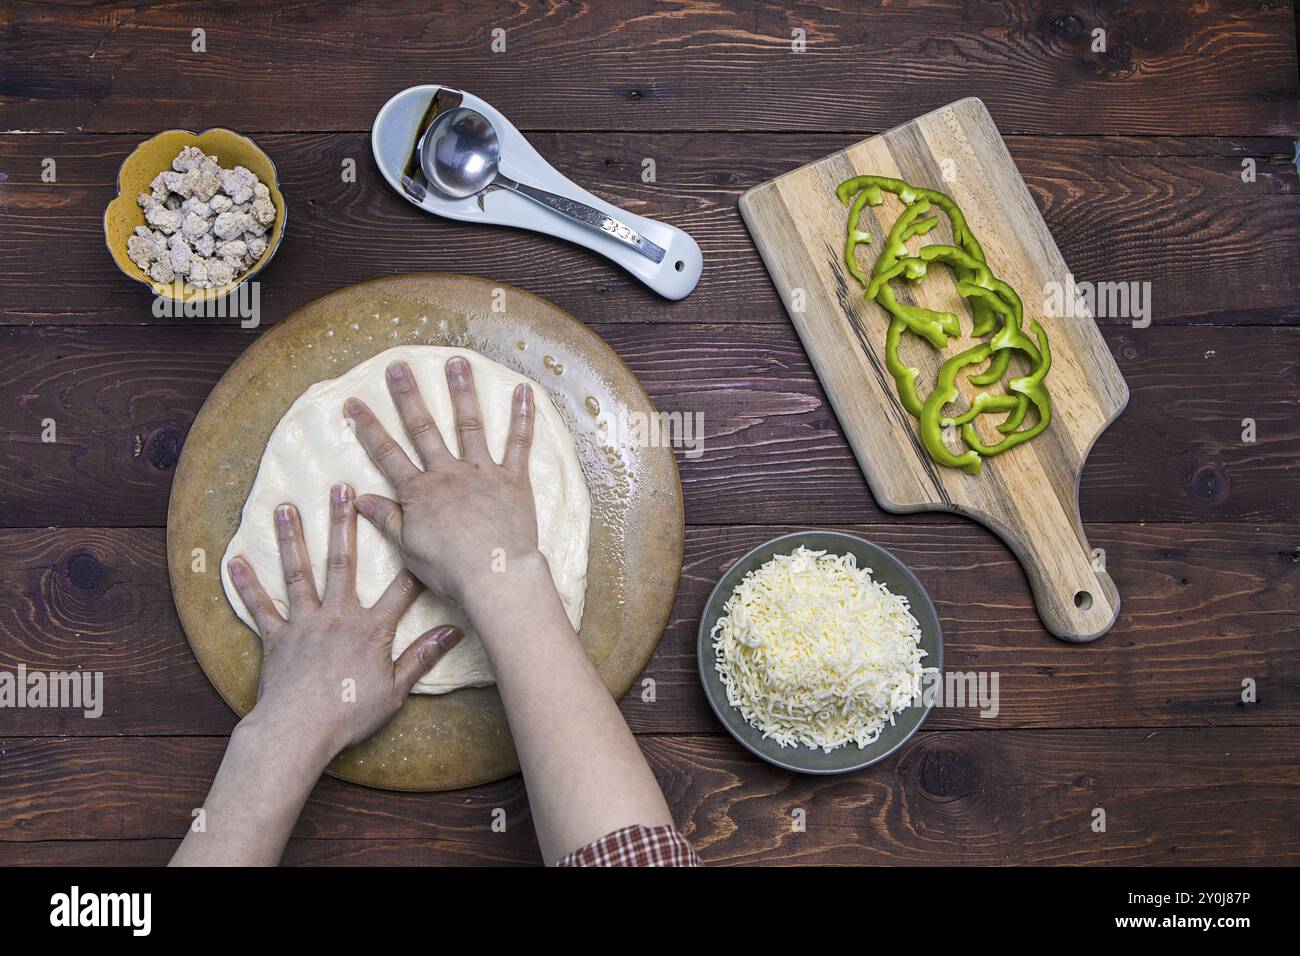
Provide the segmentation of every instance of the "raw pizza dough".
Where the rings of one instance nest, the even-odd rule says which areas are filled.
[[[529,379],[472,350],[437,346],[406,346],[389,349],[365,361],[338,378],[315,383],[297,399],[272,431],[238,528],[220,562],[225,592],[239,617],[255,631],[254,623],[230,580],[226,564],[235,554],[246,557],[281,614],[287,613],[286,593],[273,524],[273,508],[288,501],[298,507],[317,584],[323,587],[328,533],[328,492],[338,482],[348,482],[358,495],[369,493],[395,497],[394,489],[373,463],[343,418],[342,404],[349,395],[362,399],[417,465],[420,461],[401,423],[385,383],[385,368],[398,358],[407,361],[448,448],[460,454],[445,373],[445,361],[458,354],[470,362],[483,415],[487,443],[492,457],[500,463],[508,433],[513,388]],[[574,630],[579,628],[584,606],[591,504],[573,441],[561,415],[542,388],[533,383],[536,413],[529,467],[537,514],[539,547],[547,559],[557,589]],[[466,637],[415,685],[414,692],[440,695],[467,686],[484,686],[496,683],[483,648],[464,611],[454,602],[426,591],[400,621],[393,650],[394,659],[418,636],[434,626],[451,623],[463,628]],[[358,518],[358,592],[362,605],[371,606],[403,565],[397,551],[366,519]]]

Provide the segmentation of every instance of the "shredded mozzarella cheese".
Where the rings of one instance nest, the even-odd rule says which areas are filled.
[[[717,670],[726,688],[728,701],[749,724],[784,747],[803,745],[829,752],[852,741],[862,748],[875,741],[886,726],[920,694],[925,652],[919,645],[921,631],[907,600],[871,578],[871,568],[858,568],[854,554],[836,555],[800,547],[788,555],[777,555],[739,582],[711,633]]]

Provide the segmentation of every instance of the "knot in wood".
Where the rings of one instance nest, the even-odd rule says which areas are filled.
[[[85,590],[95,589],[101,579],[103,571],[101,563],[93,555],[83,552],[78,552],[68,558],[66,564],[66,572],[71,583],[75,587]]]
[[[1227,500],[1230,492],[1230,480],[1222,468],[1217,463],[1207,463],[1202,465],[1193,472],[1190,479],[1190,487],[1194,496],[1199,500],[1217,504]]]
[[[942,798],[950,798],[962,796],[974,789],[974,773],[961,754],[955,751],[942,749],[926,750],[923,756],[919,772],[919,782],[923,790],[931,796]]]
[[[145,442],[144,456],[149,463],[160,470],[170,470],[175,467],[178,460],[182,443],[181,430],[173,426],[164,426],[153,432]]]

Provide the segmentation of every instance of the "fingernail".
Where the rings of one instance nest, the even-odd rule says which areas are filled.
[[[331,498],[335,504],[346,504],[351,496],[351,488],[345,483],[341,483],[334,486],[331,491]]]
[[[242,558],[237,557],[228,562],[227,568],[231,578],[238,581],[244,578],[246,567],[245,563]]]
[[[389,385],[397,392],[409,392],[411,388],[411,371],[404,362],[395,362],[389,366]]]
[[[518,386],[519,394],[519,403],[521,410],[528,411],[532,404],[532,387],[525,383]]]
[[[453,647],[461,641],[464,633],[454,626],[446,626],[439,629],[436,635],[435,639],[438,645],[445,650]]]
[[[464,358],[458,357],[454,357],[448,361],[447,366],[449,373],[454,377],[458,379],[463,378],[466,374],[469,368],[469,364]]]
[[[347,416],[355,418],[361,413],[361,404],[356,398],[348,398],[344,404],[344,411]]]
[[[292,506],[288,504],[282,504],[275,509],[275,517],[277,521],[287,524],[291,519],[293,511]]]

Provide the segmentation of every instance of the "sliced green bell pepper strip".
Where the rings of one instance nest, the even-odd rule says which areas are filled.
[[[1031,330],[1037,342],[1041,357],[1034,370],[1027,376],[1012,379],[1008,386],[1009,391],[1025,395],[1038,411],[1039,421],[1025,430],[1013,431],[1000,441],[992,445],[984,445],[971,423],[962,427],[962,437],[967,446],[981,455],[988,456],[1000,454],[1034,437],[1045,429],[1051,423],[1052,407],[1050,396],[1043,382],[1052,364],[1050,348],[1046,334],[1037,320],[1031,320]]]
[[[1013,290],[1006,288],[1012,298],[1011,306],[992,287],[1002,283],[990,274],[984,264],[975,262],[964,252],[954,247],[935,244],[924,247],[919,256],[901,259],[874,277],[873,286],[880,282],[883,290],[889,280],[901,274],[913,279],[924,276],[930,262],[937,261],[971,268],[977,280],[958,282],[958,292],[965,297],[978,295],[990,303],[991,309],[1004,317],[1003,327],[991,342],[994,352],[988,371],[969,377],[973,384],[984,385],[1001,380],[1009,364],[1012,349],[1020,348],[1026,351],[1034,362],[1038,362],[1038,352],[1029,340],[1018,334],[1020,303]],[[915,415],[920,415],[915,409],[922,405],[915,384],[920,371],[903,363],[896,352],[901,340],[901,329],[892,320],[886,342],[886,364],[893,375],[905,408]],[[1025,396],[996,397],[980,394],[974,401],[977,415],[986,411],[1012,411],[1029,404]],[[959,424],[972,419],[973,415],[955,422]]]
[[[940,465],[959,469],[973,476],[979,474],[981,467],[981,457],[977,450],[971,449],[959,455],[952,453],[943,442],[941,414],[944,407],[957,399],[960,393],[956,383],[956,376],[962,368],[986,361],[993,350],[990,343],[982,343],[953,356],[943,363],[938,373],[934,389],[924,402],[919,418],[919,429],[922,442],[933,459]]]
[[[928,200],[922,199],[905,209],[893,226],[873,269],[871,281],[867,284],[866,298],[878,303],[915,333],[928,341],[934,347],[941,350],[946,346],[948,336],[960,335],[959,320],[955,314],[935,311],[918,306],[900,303],[886,281],[881,281],[880,275],[907,253],[905,242],[914,236],[928,233],[938,222],[936,217],[920,218],[930,207]]]
[[[863,192],[869,193],[868,201],[872,206],[883,202],[882,191],[887,191],[895,195],[905,204],[910,206],[919,201],[924,200],[941,209],[948,218],[953,236],[953,241],[973,258],[981,262],[986,260],[979,244],[970,230],[962,213],[954,201],[942,192],[914,186],[895,178],[866,175],[851,178],[840,184],[836,194],[843,204],[848,205],[850,196]],[[979,303],[972,303],[973,324],[976,336],[985,334],[992,329],[993,320],[986,307]]]
[[[850,273],[865,287],[869,282],[868,274],[858,266],[856,258],[856,247],[860,244],[872,242],[871,236],[859,229],[861,215],[869,197],[868,191],[864,190],[854,199],[850,208],[849,219],[849,225],[844,248],[844,258]]]
[[[913,416],[919,417],[923,406],[916,387],[916,381],[919,375],[919,369],[905,364],[899,356],[898,351],[902,336],[907,327],[901,319],[892,316],[887,332],[885,354],[886,367],[893,377],[899,394],[901,404]]]

